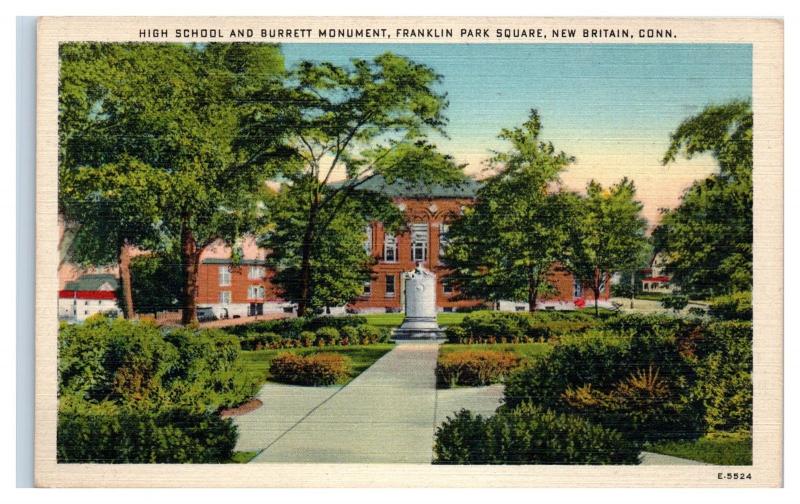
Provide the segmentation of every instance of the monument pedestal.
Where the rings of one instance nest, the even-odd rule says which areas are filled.
[[[437,339],[444,338],[444,330],[438,326],[436,304],[436,275],[419,265],[414,271],[403,274],[404,281],[405,317],[403,324],[394,333],[394,339]]]

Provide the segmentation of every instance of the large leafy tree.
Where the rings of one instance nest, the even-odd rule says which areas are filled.
[[[340,264],[320,260],[327,252],[332,229],[349,219],[367,219],[359,203],[372,196],[359,188],[375,176],[382,176],[389,184],[397,181],[453,183],[463,180],[463,171],[450,157],[440,154],[426,138],[429,132],[443,133],[445,122],[446,96],[436,90],[441,78],[429,67],[400,56],[385,52],[372,60],[353,59],[350,65],[340,66],[329,63],[302,62],[291,73],[282,104],[292,126],[295,160],[282,166],[281,175],[292,188],[285,196],[295,198],[292,232],[268,234],[260,244],[296,259],[296,266],[287,267],[277,278],[280,285],[298,305],[298,314],[303,316],[322,291],[334,292],[324,278],[332,278],[332,272],[360,268],[363,257],[343,252]],[[249,117],[247,131],[254,137],[268,135],[275,127],[274,117],[256,113]],[[345,299],[339,294],[353,290],[348,287],[328,299]],[[296,252],[288,253],[288,247],[295,247]],[[301,230],[300,236],[295,235],[296,228]]]
[[[498,172],[486,180],[477,195],[475,207],[465,209],[463,217],[452,224],[449,231],[445,262],[454,270],[452,281],[466,297],[497,301],[501,299],[528,301],[530,311],[535,311],[538,297],[552,289],[547,278],[555,263],[559,261],[568,242],[568,220],[571,198],[569,194],[553,191],[552,184],[558,180],[560,174],[574,159],[563,152],[557,152],[553,144],[540,140],[541,122],[538,111],[532,110],[528,120],[520,127],[502,130],[499,138],[509,143],[509,150],[495,152],[489,162]]]
[[[599,299],[603,285],[613,273],[634,268],[640,260],[641,252],[647,241],[645,235],[647,222],[641,215],[643,205],[635,199],[636,191],[634,183],[624,177],[621,181],[605,189],[593,179],[587,184],[586,196],[578,199],[576,204],[572,205],[572,215],[570,219],[571,243],[567,250],[565,263],[570,271],[581,281],[590,285],[595,299],[595,314],[598,315]]]
[[[184,280],[182,299],[184,324],[196,320],[195,301],[199,258],[204,248],[220,239],[231,244],[254,223],[260,187],[284,153],[280,147],[286,127],[279,117],[285,107],[277,98],[282,85],[283,61],[277,46],[257,44],[80,44],[61,45],[61,71],[59,140],[60,150],[61,209],[70,227],[87,230],[103,227],[97,212],[83,202],[98,198],[98,188],[70,174],[87,168],[98,181],[95,185],[113,194],[116,186],[129,187],[128,181],[105,168],[132,158],[147,177],[143,190],[125,193],[131,206],[119,206],[119,198],[103,204],[114,211],[104,213],[108,229],[127,220],[136,224],[119,227],[119,236],[108,242],[109,247],[152,245],[154,231],[161,244],[177,245],[180,251]],[[271,117],[272,128],[255,136],[242,125],[246,117]],[[136,203],[157,193],[157,212],[141,212]],[[79,239],[75,246],[77,256],[95,255],[91,247],[83,249]]]
[[[693,183],[685,192],[678,207],[664,212],[660,224],[654,233],[656,249],[660,252],[666,269],[685,293],[698,296],[710,296],[752,289],[753,190],[752,175],[753,164],[752,143],[753,114],[749,101],[733,101],[725,104],[708,106],[698,114],[686,120],[672,133],[670,146],[663,160],[664,165],[672,162],[681,154],[689,158],[699,154],[710,154],[719,164],[719,172]]]

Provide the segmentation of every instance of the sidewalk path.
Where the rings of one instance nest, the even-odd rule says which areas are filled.
[[[320,402],[297,420],[297,414],[289,414],[285,422],[275,422],[256,429],[261,434],[252,434],[256,425],[245,427],[247,441],[242,441],[237,449],[255,449],[257,443],[268,441],[262,452],[252,462],[359,463],[431,463],[436,404],[435,366],[439,345],[434,342],[402,342],[346,386],[336,390],[329,388],[324,389],[329,395],[319,394],[312,398],[307,387],[299,394],[303,399],[297,399],[298,411],[314,401]],[[273,417],[289,412],[282,401],[263,397],[264,406],[260,409],[281,412]],[[256,414],[257,410],[236,420],[243,427],[248,423],[262,421],[246,417]],[[268,422],[270,414],[265,414],[262,420]]]

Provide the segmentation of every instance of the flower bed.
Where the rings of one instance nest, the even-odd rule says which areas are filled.
[[[351,364],[349,359],[341,355],[332,353],[319,353],[305,356],[289,353],[284,353],[275,358],[271,363],[269,371],[275,381],[298,385],[315,386],[333,385],[348,378],[351,368]]]
[[[509,373],[520,364],[520,358],[511,352],[486,350],[468,350],[458,352],[448,353],[440,356],[437,361],[436,373],[438,387],[452,387],[457,385],[474,386],[486,385],[502,381]]]

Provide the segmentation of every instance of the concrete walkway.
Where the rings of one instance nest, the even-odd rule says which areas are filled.
[[[236,449],[254,448],[260,442],[269,441],[253,462],[358,463],[431,463],[436,404],[435,365],[439,344],[432,342],[400,343],[345,387],[340,389],[326,388],[324,393],[306,395],[310,388],[304,389],[294,404],[298,407],[285,422],[274,422],[258,427],[249,423],[269,420],[271,414],[265,413],[262,419],[249,419],[247,414],[236,420],[243,430],[250,431]],[[262,409],[279,410],[281,417],[286,412],[283,401],[276,401],[264,396]],[[309,412],[296,419],[303,404],[307,405],[319,401]]]
[[[402,342],[344,387],[305,387],[268,383],[263,386],[258,397],[264,404],[261,408],[234,418],[240,432],[236,451],[259,451],[252,463],[431,463],[435,428],[460,409],[465,408],[485,416],[493,414],[503,397],[503,385],[436,390],[435,366],[439,345],[434,342]],[[643,451],[641,465],[693,465],[702,463]]]

